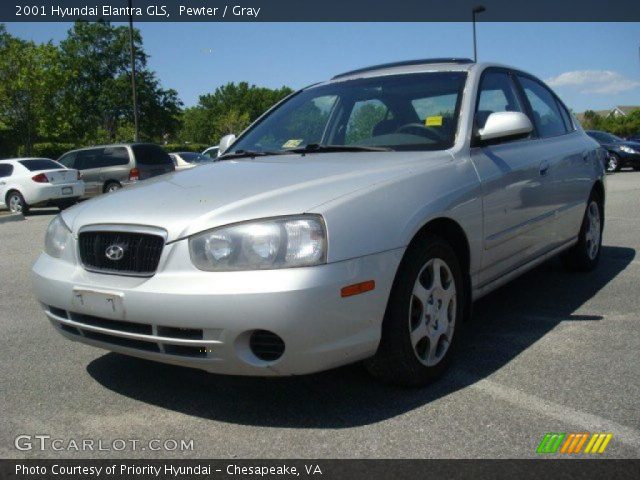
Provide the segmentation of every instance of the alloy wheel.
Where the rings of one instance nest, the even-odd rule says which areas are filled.
[[[453,337],[456,319],[457,305],[456,286],[451,270],[445,261],[439,258],[433,258],[424,265],[416,280],[410,302],[409,319],[409,326],[410,338],[414,353],[420,362],[429,367],[436,365],[442,360],[449,348]]]
[[[23,207],[22,202],[18,194],[12,194],[9,199],[9,208],[11,212],[16,213],[20,213],[23,211]]]
[[[585,237],[588,257],[592,260],[596,258],[600,247],[601,231],[601,222],[599,205],[595,201],[591,201],[588,207],[587,214],[587,219],[588,225]]]

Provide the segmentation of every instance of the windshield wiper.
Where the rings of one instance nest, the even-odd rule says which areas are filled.
[[[289,152],[300,153],[310,153],[353,152],[379,152],[392,151],[392,149],[387,147],[375,147],[351,145],[324,145],[315,143],[317,144],[309,144],[304,147],[288,150]]]
[[[288,154],[292,151],[278,150],[280,151],[263,151],[247,150],[241,149],[234,152],[226,153],[220,156],[216,161],[231,159],[246,158],[250,158],[266,156],[273,155],[283,155]]]

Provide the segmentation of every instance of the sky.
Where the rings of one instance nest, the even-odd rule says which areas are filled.
[[[393,61],[435,57],[472,57],[472,31],[470,23],[152,23],[140,22],[135,25],[141,30],[145,50],[150,56],[149,66],[156,71],[164,88],[175,88],[186,107],[197,104],[199,96],[231,81],[244,81],[261,86],[276,88],[285,85],[298,88],[327,79],[338,73],[364,66]],[[609,109],[617,105],[640,105],[640,23],[478,23],[478,61],[493,61],[514,66],[537,76],[550,84],[570,108],[576,111]],[[72,25],[68,23],[8,23],[6,28],[12,35],[40,42],[61,40]]]

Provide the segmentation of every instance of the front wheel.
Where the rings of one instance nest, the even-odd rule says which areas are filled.
[[[380,344],[375,356],[365,362],[370,373],[386,382],[411,386],[422,386],[438,378],[444,371],[450,362],[457,337],[456,333],[462,320],[465,301],[464,283],[459,262],[455,253],[448,243],[439,237],[432,235],[426,235],[409,247],[398,270],[383,322]]]
[[[599,195],[593,193],[589,199],[579,234],[578,242],[570,249],[562,254],[561,258],[566,268],[575,271],[590,271],[596,268],[600,259],[601,251],[603,224],[604,214],[603,205]]]

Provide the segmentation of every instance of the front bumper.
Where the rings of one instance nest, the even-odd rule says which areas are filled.
[[[629,153],[621,151],[617,151],[615,152],[620,159],[620,167],[640,167],[640,153]]]
[[[170,259],[179,257],[187,242],[166,245],[161,266],[168,267],[149,278],[119,276],[88,272],[76,262],[53,258],[43,253],[34,264],[32,275],[35,292],[48,317],[59,332],[69,339],[129,355],[223,374],[244,375],[293,375],[311,373],[358,361],[374,354],[379,343],[382,321],[393,279],[404,250],[401,249],[316,267],[244,272],[202,272],[190,267],[178,268]],[[267,330],[281,336],[285,345],[284,354],[275,361],[260,360],[250,349],[249,338],[255,330]],[[340,292],[342,287],[372,279],[376,282],[375,290],[342,299]]]

